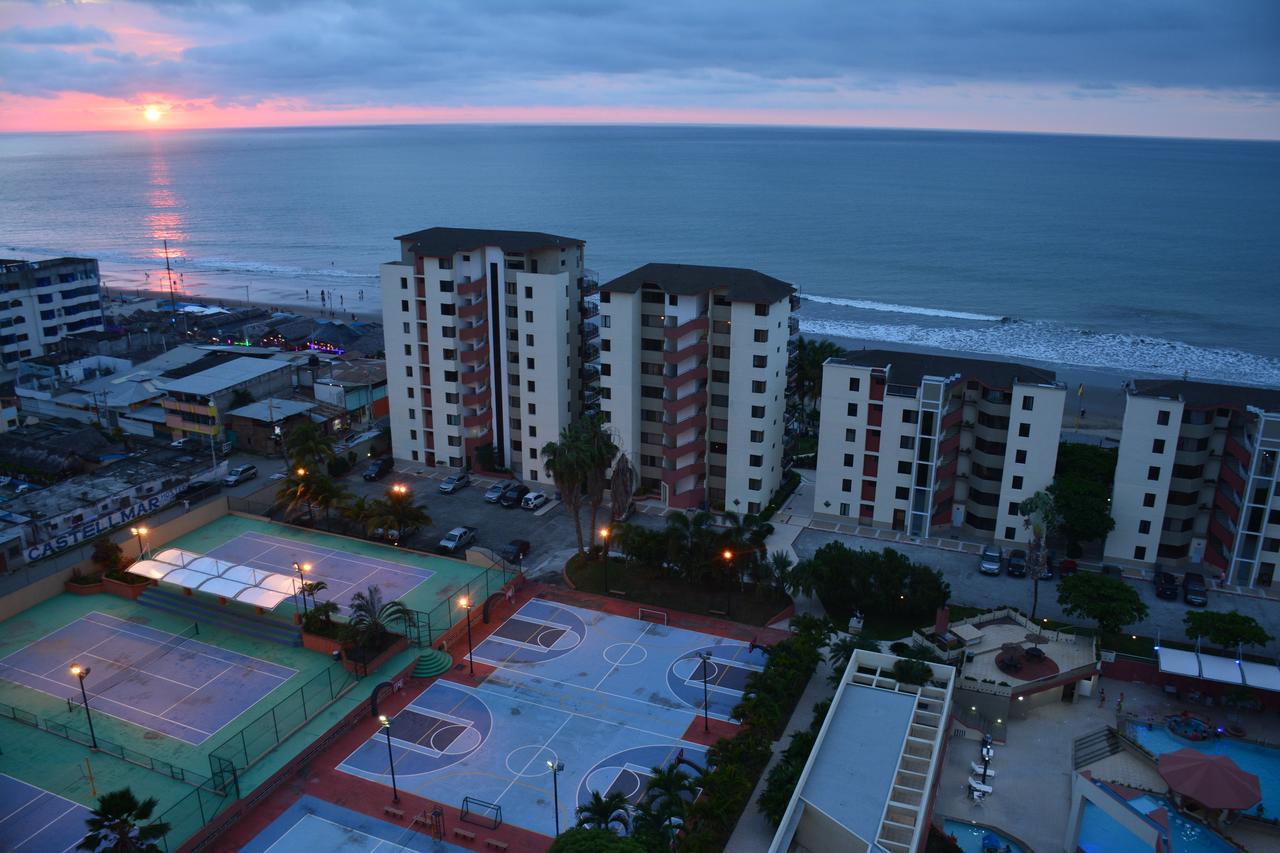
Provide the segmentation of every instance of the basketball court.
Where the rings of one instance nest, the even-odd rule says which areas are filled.
[[[478,804],[484,816],[547,834],[554,828],[552,767],[562,762],[558,783],[561,827],[573,825],[575,808],[595,791],[620,793],[633,803],[642,800],[653,770],[681,760],[704,766],[707,749],[685,738],[706,709],[710,717],[727,720],[751,672],[763,669],[764,654],[744,642],[533,598],[475,646],[474,660],[495,668],[477,687],[439,679],[390,721],[391,750],[400,789],[457,807],[465,797]],[[337,769],[390,786],[387,734],[381,732],[359,747]]]
[[[85,821],[92,813],[85,806],[21,781],[5,774],[0,774],[0,850],[16,853],[59,853],[75,849],[87,832]]]
[[[84,681],[92,713],[108,715],[198,746],[298,672],[297,670],[200,642],[196,625],[177,635],[96,611],[91,612],[0,659],[0,678],[67,701],[69,707],[83,704],[80,683],[70,670],[73,663],[89,669]]]

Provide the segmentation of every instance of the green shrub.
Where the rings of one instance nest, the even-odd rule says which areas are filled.
[[[895,662],[893,669],[893,675],[896,680],[902,683],[919,685],[929,681],[933,676],[932,668],[925,661],[910,659],[901,659]]]

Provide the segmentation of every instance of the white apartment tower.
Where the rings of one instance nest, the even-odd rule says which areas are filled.
[[[1272,587],[1280,557],[1280,479],[1277,474],[1277,459],[1280,455],[1280,391],[1183,381],[1136,380],[1129,384],[1112,497],[1113,530],[1107,537],[1103,554],[1111,560],[1211,568],[1214,575],[1226,574],[1228,582],[1243,586]]]
[[[450,468],[480,467],[491,451],[493,464],[504,466],[531,483],[551,482],[539,453],[543,444],[557,439],[561,429],[581,413],[584,398],[595,399],[594,374],[584,363],[596,355],[593,293],[597,280],[583,266],[584,241],[536,232],[436,227],[400,236],[401,258],[381,266],[381,287],[393,453],[397,459]]]
[[[1018,364],[883,350],[864,350],[824,363],[814,515],[824,520],[901,530],[918,536],[958,534],[1025,544],[1030,538],[1019,512],[1022,501],[1051,484],[1055,470],[1066,391],[1053,372]]]
[[[705,508],[743,513],[759,513],[778,488],[783,474],[786,392],[798,325],[792,319],[794,286],[753,270],[710,266],[650,263],[611,281],[600,288],[601,408],[619,446],[636,469],[640,492],[658,497],[671,509]]]
[[[70,333],[104,328],[98,261],[86,258],[64,257],[39,261],[0,259],[0,364],[7,367],[21,360],[41,356]]]

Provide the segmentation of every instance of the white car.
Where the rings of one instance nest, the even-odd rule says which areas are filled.
[[[544,493],[534,491],[524,496],[521,503],[522,508],[528,510],[535,510],[543,506],[548,502],[548,496]]]
[[[450,554],[456,553],[475,542],[477,530],[472,527],[461,526],[450,530],[439,543],[439,548],[443,551]]]
[[[249,464],[232,468],[224,479],[224,485],[229,486],[235,486],[243,482],[256,478],[258,471],[256,466]]]

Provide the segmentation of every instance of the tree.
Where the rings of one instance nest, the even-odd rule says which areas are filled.
[[[615,523],[628,517],[634,500],[635,484],[635,470],[625,454],[619,454],[614,462],[610,480],[611,502],[611,521]]]
[[[602,416],[598,413],[581,418],[572,425],[576,441],[580,444],[583,464],[583,477],[590,513],[590,546],[595,545],[599,512],[609,485],[608,475],[609,469],[618,453],[619,449],[606,427]]]
[[[314,581],[304,581],[301,586],[300,591],[304,599],[304,604],[307,596],[311,598],[313,607],[316,606],[316,592],[327,590],[327,583],[321,579]]]
[[[831,665],[832,671],[828,678],[829,683],[834,687],[838,687],[843,678],[850,661],[857,650],[881,652],[881,644],[871,635],[864,633],[856,636],[843,633],[828,646],[827,659]]]
[[[646,853],[646,848],[634,840],[616,835],[613,831],[580,826],[567,830],[555,839],[549,849],[549,853]]]
[[[128,787],[101,795],[90,817],[85,821],[89,831],[76,849],[95,851],[102,853],[158,853],[162,848],[156,843],[169,832],[170,824],[163,822],[150,822],[157,803],[155,797],[139,801]]]
[[[892,670],[894,679],[902,683],[918,685],[923,684],[933,678],[933,670],[927,662],[908,658],[901,658],[894,663]]]
[[[846,351],[831,341],[810,339],[802,336],[798,339],[795,357],[797,363],[796,386],[796,396],[803,408],[808,402],[816,401],[820,398],[823,369],[823,365],[827,359],[845,355]]]
[[[1100,632],[1112,634],[1120,632],[1125,625],[1144,620],[1148,614],[1148,608],[1135,588],[1120,579],[1100,574],[1081,572],[1062,578],[1058,587],[1058,601],[1068,615],[1081,616],[1095,621]]]
[[[349,623],[360,646],[367,649],[381,649],[391,631],[388,627],[389,622],[398,621],[404,624],[411,614],[401,601],[384,602],[380,588],[376,586],[369,586],[366,592],[355,593],[349,605]]]
[[[431,524],[432,520],[424,508],[414,503],[411,491],[403,489],[398,491],[394,488],[388,490],[385,498],[373,500],[367,504],[365,519],[368,527],[388,531],[396,531],[400,540],[413,532]]]
[[[234,409],[250,405],[254,402],[254,397],[247,389],[239,388],[233,392],[230,403],[230,407]]]
[[[583,501],[583,488],[586,477],[586,460],[581,447],[576,442],[572,423],[562,429],[558,441],[546,443],[542,449],[544,466],[551,475],[567,511],[573,520],[579,555],[585,552],[580,513]]]
[[[1038,607],[1038,589],[1040,578],[1046,568],[1047,558],[1046,539],[1056,530],[1060,523],[1056,506],[1050,493],[1042,490],[1037,492],[1022,502],[1020,508],[1024,526],[1032,535],[1031,571],[1033,590],[1033,598],[1031,610],[1031,619],[1035,620]]]
[[[373,512],[370,499],[364,496],[359,496],[339,507],[339,512],[341,516],[360,531],[362,535],[368,535],[370,527],[369,520]]]
[[[1114,474],[1118,457],[1118,448],[1106,448],[1095,445],[1071,442],[1059,444],[1055,470],[1055,479],[1078,479],[1096,483],[1109,491],[1114,479]]]
[[[856,611],[875,619],[905,616],[923,622],[929,621],[950,596],[950,588],[939,571],[915,562],[890,547],[880,551],[849,548],[841,543],[831,542],[819,549],[812,558],[803,561],[792,570],[792,586],[808,595],[816,594],[833,621],[844,625]]]
[[[1183,618],[1187,636],[1192,639],[1203,638],[1219,648],[1234,651],[1239,645],[1254,645],[1263,646],[1275,639],[1254,619],[1238,612],[1188,611]]]
[[[697,786],[692,777],[678,765],[673,763],[663,767],[651,768],[652,775],[645,793],[645,802],[652,808],[663,824],[669,825],[673,818],[683,818],[697,793]]]
[[[592,791],[590,801],[577,807],[576,812],[579,826],[608,830],[615,824],[625,831],[629,830],[628,801],[623,794],[616,792],[603,796],[597,791]]]
[[[1078,557],[1082,552],[1081,544],[1104,538],[1116,525],[1110,513],[1110,494],[1107,487],[1090,480],[1068,477],[1058,477],[1048,489],[1058,516],[1060,530],[1067,540],[1067,556]]]
[[[94,539],[91,557],[91,561],[107,573],[117,571],[123,566],[123,553],[121,547],[104,534]]]
[[[302,420],[290,429],[286,437],[285,444],[286,453],[292,467],[310,467],[326,464],[334,455],[332,437],[325,433],[315,424],[309,420]]]

